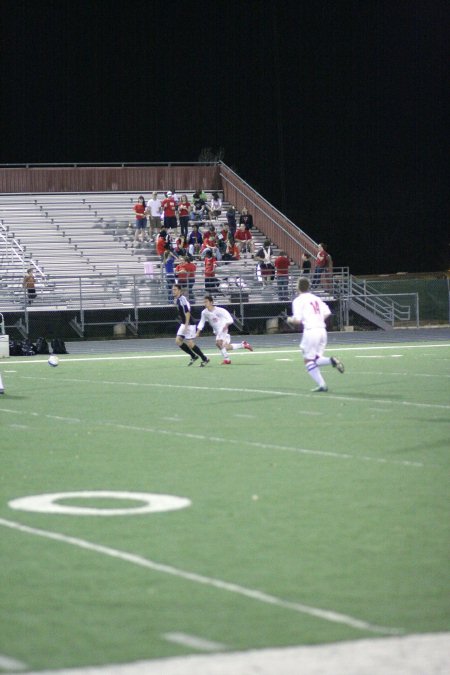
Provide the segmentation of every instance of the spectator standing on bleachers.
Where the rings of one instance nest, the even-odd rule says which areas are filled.
[[[152,240],[156,238],[160,228],[161,224],[161,202],[158,198],[156,190],[154,191],[151,198],[148,200],[147,207],[147,212],[149,216],[149,233]]]
[[[164,228],[168,231],[172,230],[177,229],[176,202],[171,191],[168,191],[166,196],[161,203],[161,205],[164,215]]]
[[[232,234],[234,238],[235,236],[237,226],[236,217],[236,210],[234,206],[230,205],[226,213],[227,222],[231,233]]]
[[[183,292],[187,292],[189,284],[188,285],[189,273],[189,269],[186,268],[187,261],[186,256],[178,256],[178,263],[175,268],[175,274],[177,283],[183,288]]]
[[[176,280],[174,268],[177,261],[177,256],[173,252],[170,247],[170,243],[165,243],[165,248],[164,250],[162,263],[164,267],[165,276],[166,284],[168,295],[168,301],[171,302],[173,298],[172,293],[172,288]]]
[[[164,254],[167,244],[171,249],[170,242],[170,238],[165,229],[163,227],[160,231],[156,241],[156,252],[159,256],[162,263]]]
[[[186,195],[184,193],[178,203],[178,210],[179,220],[181,235],[184,235],[187,239],[188,235],[188,229],[190,209],[191,205]]]
[[[259,263],[259,267],[261,276],[262,283],[266,286],[270,284],[274,279],[274,267],[272,261],[272,248],[270,244],[270,240],[266,239],[264,242],[263,246],[257,253],[255,257]]]
[[[306,252],[305,251],[302,255],[302,264],[301,268],[302,272],[302,275],[305,276],[309,277],[309,276],[311,272],[311,256]]]
[[[193,302],[195,298],[194,297],[194,288],[196,275],[196,271],[197,267],[193,260],[192,256],[188,253],[185,258],[186,262],[185,263],[185,269],[188,273],[188,296],[190,301]]]
[[[188,249],[191,256],[199,255],[200,251],[203,241],[203,237],[201,232],[200,232],[198,224],[194,222],[191,233],[189,234],[188,241]]]
[[[321,277],[324,272],[328,266],[329,256],[327,250],[327,245],[321,242],[318,246],[318,251],[315,264],[315,268],[314,273],[311,284],[311,290],[315,289],[320,285],[321,281]]]
[[[241,253],[249,252],[252,256],[254,253],[254,244],[252,235],[250,229],[246,229],[245,225],[242,223],[236,231],[234,237],[235,241],[239,247]]]
[[[248,230],[253,228],[253,217],[248,211],[246,207],[243,207],[239,220],[239,224],[244,224],[245,228]]]
[[[135,244],[139,241],[144,244],[145,238],[145,234],[147,226],[146,209],[146,203],[143,195],[139,196],[137,201],[133,208],[135,215]]]
[[[280,301],[285,301],[289,300],[289,291],[288,287],[289,281],[289,272],[290,260],[285,251],[280,251],[280,255],[275,258],[274,265],[276,272],[277,287],[278,297]]]
[[[210,209],[211,217],[215,219],[216,219],[221,215],[222,209],[222,201],[218,193],[213,191],[212,196],[210,203]]]
[[[37,295],[35,286],[36,282],[33,272],[33,268],[29,268],[26,273],[23,279],[22,286],[26,290],[27,298],[27,303],[31,304],[34,299],[36,299]]]
[[[217,289],[219,285],[219,282],[216,276],[215,272],[217,264],[217,261],[213,254],[212,250],[209,248],[205,251],[204,264],[205,290],[208,293],[210,293]]]

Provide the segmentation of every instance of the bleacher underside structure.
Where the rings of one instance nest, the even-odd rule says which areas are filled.
[[[161,199],[168,189],[191,197],[195,190],[202,188],[210,198],[214,190],[223,198],[222,214],[213,223],[218,231],[226,219],[226,211],[231,204],[240,213],[245,206],[254,217],[253,239],[256,252],[267,237],[272,242],[274,258],[283,249],[292,261],[286,286],[281,287],[275,279],[266,285],[255,260],[248,252],[236,261],[219,261],[216,273],[220,284],[215,292],[218,303],[231,309],[242,329],[263,331],[267,321],[288,308],[294,295],[303,253],[308,252],[314,261],[318,245],[222,162],[215,164],[30,166],[24,167],[0,167],[0,307],[8,332],[26,337],[55,333],[70,338],[100,335],[122,334],[140,335],[173,333],[176,317],[169,295],[163,267],[152,240],[135,247],[133,206],[140,193],[148,199],[154,190]],[[322,274],[317,292],[334,307],[335,329],[344,329],[358,317],[375,327],[384,329],[402,325],[419,325],[419,308],[416,294],[380,295],[368,284],[354,279],[346,267],[331,267]],[[205,288],[203,260],[196,260],[197,269],[192,304],[201,306]],[[36,279],[37,298],[29,303],[22,281],[30,267]]]

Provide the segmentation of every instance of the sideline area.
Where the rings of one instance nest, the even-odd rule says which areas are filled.
[[[248,675],[339,675],[448,675],[448,666],[450,659],[450,633],[440,633],[355,641],[313,646],[291,647],[209,655],[182,657],[90,668],[39,671],[39,675]],[[28,675],[38,675],[37,671]]]

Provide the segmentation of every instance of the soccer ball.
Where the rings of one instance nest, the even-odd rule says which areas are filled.
[[[59,365],[59,360],[57,356],[53,354],[48,359],[48,364],[53,367],[55,367]]]

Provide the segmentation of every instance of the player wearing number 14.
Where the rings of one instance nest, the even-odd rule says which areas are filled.
[[[303,324],[303,333],[300,345],[303,354],[306,370],[318,386],[311,391],[320,392],[327,392],[328,388],[320,370],[320,366],[326,366],[330,365],[337,369],[340,373],[344,373],[344,367],[340,360],[335,357],[327,357],[323,356],[324,351],[327,344],[326,318],[332,314],[328,305],[317,296],[309,291],[310,285],[308,278],[301,277],[298,282],[298,294],[292,304],[292,310],[293,316],[287,318],[287,322],[291,325]]]

